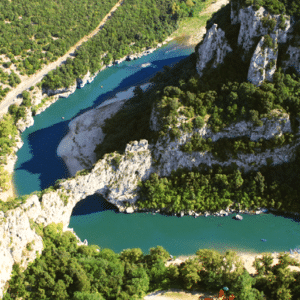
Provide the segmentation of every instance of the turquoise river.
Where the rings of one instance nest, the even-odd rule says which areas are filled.
[[[118,253],[124,249],[138,247],[148,254],[149,248],[161,245],[173,255],[185,255],[194,254],[198,249],[203,248],[217,249],[223,253],[228,249],[239,251],[260,252],[268,251],[272,252],[286,251],[300,245],[300,224],[299,219],[270,214],[254,215],[243,215],[243,221],[234,220],[231,216],[223,217],[202,217],[194,218],[190,216],[179,217],[145,213],[124,214],[120,213],[100,196],[94,195],[79,202],[74,208],[69,227],[73,228],[81,240],[87,239],[90,244],[96,244],[103,248],[110,248]],[[66,178],[70,175],[63,161],[57,156],[56,151],[59,143],[68,130],[68,124],[73,118],[111,98],[118,92],[126,90],[133,86],[146,83],[154,74],[165,66],[174,64],[192,53],[194,48],[183,47],[175,42],[171,42],[149,55],[134,61],[122,63],[100,72],[93,82],[80,89],[66,99],[60,99],[43,113],[34,117],[34,125],[26,130],[22,135],[24,146],[17,152],[18,160],[15,167],[14,179],[16,190],[19,196],[44,189],[54,184],[57,179]],[[260,240],[267,239],[266,243]]]

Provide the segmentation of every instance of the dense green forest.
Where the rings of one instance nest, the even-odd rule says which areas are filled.
[[[75,58],[67,61],[65,65],[49,73],[43,80],[43,88],[50,89],[56,89],[60,87],[67,87],[74,83],[75,79],[80,77],[86,74],[89,69],[92,74],[99,70],[103,64],[108,64],[129,54],[139,52],[146,47],[150,47],[162,41],[174,31],[177,27],[177,21],[178,16],[176,12],[172,13],[172,0],[148,0],[144,1],[132,0],[128,0],[115,12],[113,18],[110,19],[99,33],[81,46],[75,53]],[[105,58],[100,58],[106,54]]]
[[[139,184],[141,188],[140,193],[140,197],[136,204],[140,208],[158,209],[170,213],[179,213],[182,211],[210,211],[217,212],[230,206],[234,209],[238,209],[240,203],[240,209],[255,209],[261,207],[275,208],[281,211],[287,211],[300,212],[300,202],[298,196],[300,192],[299,184],[300,172],[300,154],[298,149],[295,160],[274,166],[270,165],[262,167],[257,171],[251,171],[247,173],[239,170],[235,164],[223,168],[217,165],[210,168],[205,165],[200,165],[192,170],[184,169],[179,169],[168,177],[159,177],[156,173],[152,173],[150,179]]]
[[[297,17],[297,18],[300,17],[300,1],[298,0],[231,0],[235,5],[237,4],[243,6],[248,6],[253,5],[254,9],[258,10],[260,6],[264,6],[271,14],[285,14]]]
[[[216,293],[226,285],[229,289],[229,293],[234,295],[237,299],[250,300],[266,299],[265,296],[275,299],[285,300],[290,299],[300,299],[300,273],[290,271],[287,267],[291,265],[300,265],[286,254],[282,253],[278,264],[271,267],[273,260],[270,255],[266,255],[261,259],[256,259],[254,263],[257,272],[255,276],[251,276],[244,268],[236,253],[228,251],[223,255],[214,250],[201,249],[196,252],[196,256],[178,265],[165,266],[166,261],[171,257],[163,247],[159,246],[150,249],[149,254],[145,254],[138,248],[124,250],[118,254],[111,250],[94,245],[90,246],[77,246],[77,240],[71,232],[62,232],[62,224],[51,224],[44,228],[39,228],[38,232],[43,238],[44,249],[41,255],[22,272],[18,264],[14,265],[12,277],[7,285],[7,291],[2,300],[16,299],[20,297],[31,300],[52,299],[65,300],[69,299],[76,300],[117,300],[141,299],[145,294],[158,289],[179,288],[190,290],[209,290]],[[32,245],[29,243],[24,251],[32,251]],[[233,266],[237,267],[231,272]]]
[[[75,6],[74,1],[68,0],[63,0],[52,1],[40,0],[32,2],[23,0],[17,1],[1,0],[0,5],[0,64],[3,68],[0,69],[0,83],[9,85],[14,88],[20,81],[20,77],[10,68],[13,64],[21,75],[32,75],[44,65],[55,60],[66,53],[78,40],[96,28],[96,27],[117,1],[118,0],[104,0],[100,2],[96,0],[89,1],[85,0],[77,1]],[[0,100],[5,96],[9,89],[8,87],[4,88],[0,85]]]

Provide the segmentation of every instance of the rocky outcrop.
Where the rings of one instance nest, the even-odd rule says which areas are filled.
[[[150,121],[150,129],[154,131],[159,131],[160,127],[161,127],[159,123],[159,114],[156,109],[155,106],[154,106],[151,112]]]
[[[70,95],[74,93],[77,87],[77,85],[76,80],[70,87],[66,88],[61,88],[56,90],[52,90],[50,89],[46,91],[47,95],[50,96],[58,94],[60,98],[66,98]]]
[[[42,90],[38,88],[33,92],[35,92],[32,97],[32,105],[34,106],[39,105],[42,101],[42,100],[44,97],[42,93]]]
[[[24,132],[26,128],[30,127],[34,124],[34,120],[32,116],[32,113],[30,108],[26,108],[25,113],[25,117],[18,120],[18,122],[16,124],[17,129],[21,132]]]
[[[135,87],[132,87],[126,91],[117,93],[115,97],[102,103],[97,107],[73,119],[69,124],[69,132],[61,141],[57,149],[57,155],[63,159],[68,168],[70,175],[75,176],[76,172],[84,169],[90,169],[96,161],[96,155],[94,151],[97,145],[102,143],[105,136],[101,128],[104,124],[106,119],[110,118],[121,109],[125,102],[134,96],[133,92]],[[141,86],[144,91],[152,85],[148,83]]]
[[[262,37],[256,48],[256,49],[251,59],[250,66],[248,72],[247,80],[254,84],[254,85],[258,86],[265,80],[272,81],[272,79],[277,67],[278,47],[277,40],[273,40],[274,47],[272,48],[268,47],[264,47],[265,41],[265,37]]]
[[[79,89],[84,87],[87,83],[90,83],[90,71],[88,71],[86,75],[83,76],[83,78],[78,78],[77,81],[77,88],[79,88]]]
[[[231,1],[231,14],[230,16],[231,20],[231,24],[237,24],[239,21],[239,13],[241,5],[236,1]]]
[[[250,122],[240,122],[229,126],[218,133],[214,133],[205,125],[203,128],[196,130],[192,133],[186,133],[182,132],[180,138],[172,142],[168,135],[159,139],[152,149],[153,158],[158,162],[157,170],[160,176],[169,176],[173,170],[186,167],[189,169],[200,166],[198,164],[204,164],[208,166],[215,164],[222,166],[228,166],[235,162],[239,168],[244,168],[245,171],[256,170],[263,165],[267,165],[271,160],[274,165],[289,161],[293,158],[295,148],[300,144],[300,141],[292,145],[276,148],[272,151],[268,149],[264,152],[252,154],[238,154],[236,159],[232,158],[226,161],[221,161],[215,157],[209,152],[196,152],[188,153],[180,150],[181,146],[190,140],[193,133],[198,132],[204,139],[211,138],[213,142],[221,138],[235,138],[244,136],[248,136],[252,141],[256,141],[260,139],[269,139],[275,136],[279,136],[287,132],[291,132],[291,126],[288,114],[283,114],[272,119],[262,118],[263,126],[255,126]]]
[[[198,60],[196,66],[197,71],[200,77],[202,76],[202,72],[205,68],[209,62],[213,61],[212,66],[214,68],[219,64],[223,63],[225,57],[227,53],[232,51],[232,50],[227,41],[225,37],[225,33],[222,29],[218,28],[218,24],[214,24],[208,31],[205,36],[203,42],[198,49]]]
[[[277,39],[278,43],[287,43],[287,35],[291,30],[291,21],[289,17],[285,15],[284,29],[280,29],[280,15],[270,15],[264,7],[260,7],[256,12],[251,5],[250,6],[240,10],[238,16],[238,21],[240,24],[240,29],[238,39],[238,44],[241,45],[245,52],[248,52],[254,43],[254,37],[259,37],[268,34],[268,27],[264,27],[262,20],[262,18],[268,16],[269,19],[273,19],[276,23],[276,25],[270,34],[273,39]]]
[[[2,294],[6,281],[10,279],[13,263],[18,262],[25,268],[32,261],[36,258],[36,252],[41,253],[43,248],[42,238],[36,233],[34,228],[39,224],[46,226],[52,223],[62,223],[64,231],[67,229],[74,206],[81,200],[96,193],[100,193],[110,202],[116,205],[121,211],[125,211],[124,200],[131,204],[136,201],[137,197],[138,180],[147,180],[153,171],[151,154],[147,140],[142,140],[139,142],[135,141],[126,146],[125,154],[121,156],[116,154],[112,156],[107,155],[96,163],[92,171],[86,175],[78,175],[74,178],[62,182],[59,189],[46,193],[39,199],[37,195],[30,195],[26,202],[15,209],[5,212],[7,213],[0,212],[0,298]]]

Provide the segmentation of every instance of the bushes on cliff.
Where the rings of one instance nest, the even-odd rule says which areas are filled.
[[[271,14],[286,14],[298,17],[300,16],[300,4],[299,0],[247,0],[235,0],[231,1],[233,2],[240,5],[247,6],[253,5],[254,9],[258,10],[261,6],[265,7]]]
[[[260,207],[271,207],[282,210],[300,212],[300,202],[297,196],[300,192],[298,181],[300,165],[300,157],[298,150],[294,161],[275,166],[268,166],[261,168],[259,172],[252,171],[248,173],[243,173],[237,170],[235,165],[225,168],[216,165],[209,169],[206,165],[194,168],[192,172],[187,169],[180,169],[173,171],[169,177],[161,177],[160,179],[156,173],[152,173],[149,180],[139,183],[140,190],[137,204],[140,208],[159,209],[173,213],[178,213],[191,210],[200,212],[209,211],[219,211],[226,208],[232,204],[234,208],[238,207],[236,203],[240,203],[242,208],[254,209]],[[235,199],[235,205],[232,199]]]

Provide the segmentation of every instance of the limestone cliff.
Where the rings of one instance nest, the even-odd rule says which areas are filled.
[[[218,27],[215,23],[207,32],[203,41],[198,50],[199,58],[196,66],[198,74],[202,77],[202,70],[206,67],[208,62],[213,61],[212,67],[216,67],[218,64],[222,63],[227,53],[233,51],[229,45],[226,40],[224,31]]]
[[[278,48],[277,39],[273,41],[273,48],[269,47],[264,47],[265,37],[262,37],[256,48],[254,53],[251,59],[250,66],[248,72],[248,81],[255,85],[259,85],[265,80],[272,81],[273,76],[276,70],[277,64],[278,52]]]
[[[295,21],[292,17],[284,15],[271,15],[263,6],[256,10],[251,6],[243,7],[237,1],[231,2],[231,9],[230,13],[231,25],[235,25],[239,24],[239,30],[237,38],[237,48],[233,50],[226,39],[226,28],[221,29],[215,24],[209,29],[197,50],[198,51],[197,70],[198,74],[202,77],[202,70],[208,66],[208,62],[212,63],[210,67],[215,68],[218,64],[223,62],[228,53],[234,51],[234,54],[239,55],[243,61],[250,55],[251,58],[248,73],[248,80],[254,84],[259,85],[265,80],[272,81],[273,75],[278,67],[278,52],[282,45],[287,45],[290,41],[293,35]],[[300,51],[297,47],[289,46],[287,53],[290,58],[284,62],[279,66],[285,69],[290,66],[294,66],[298,73],[300,69],[299,62],[299,55]],[[270,46],[270,38],[274,42]]]
[[[52,223],[62,223],[64,230],[67,230],[72,212],[75,205],[81,200],[96,193],[100,193],[109,201],[122,209],[124,200],[134,204],[137,198],[137,184],[139,180],[146,180],[153,171],[152,166],[152,159],[147,140],[142,140],[139,142],[133,142],[127,145],[124,155],[120,156],[116,154],[111,156],[107,155],[96,163],[93,169],[89,174],[83,175],[78,174],[76,177],[62,182],[59,189],[43,194],[40,199],[37,195],[29,196],[25,203],[15,209],[7,211],[6,213],[0,212],[0,235],[1,239],[0,248],[0,298],[2,294],[6,281],[10,279],[13,263],[18,262],[24,268],[32,261],[36,258],[36,252],[41,253],[43,248],[42,238],[35,231],[35,227],[39,224],[46,226]]]

